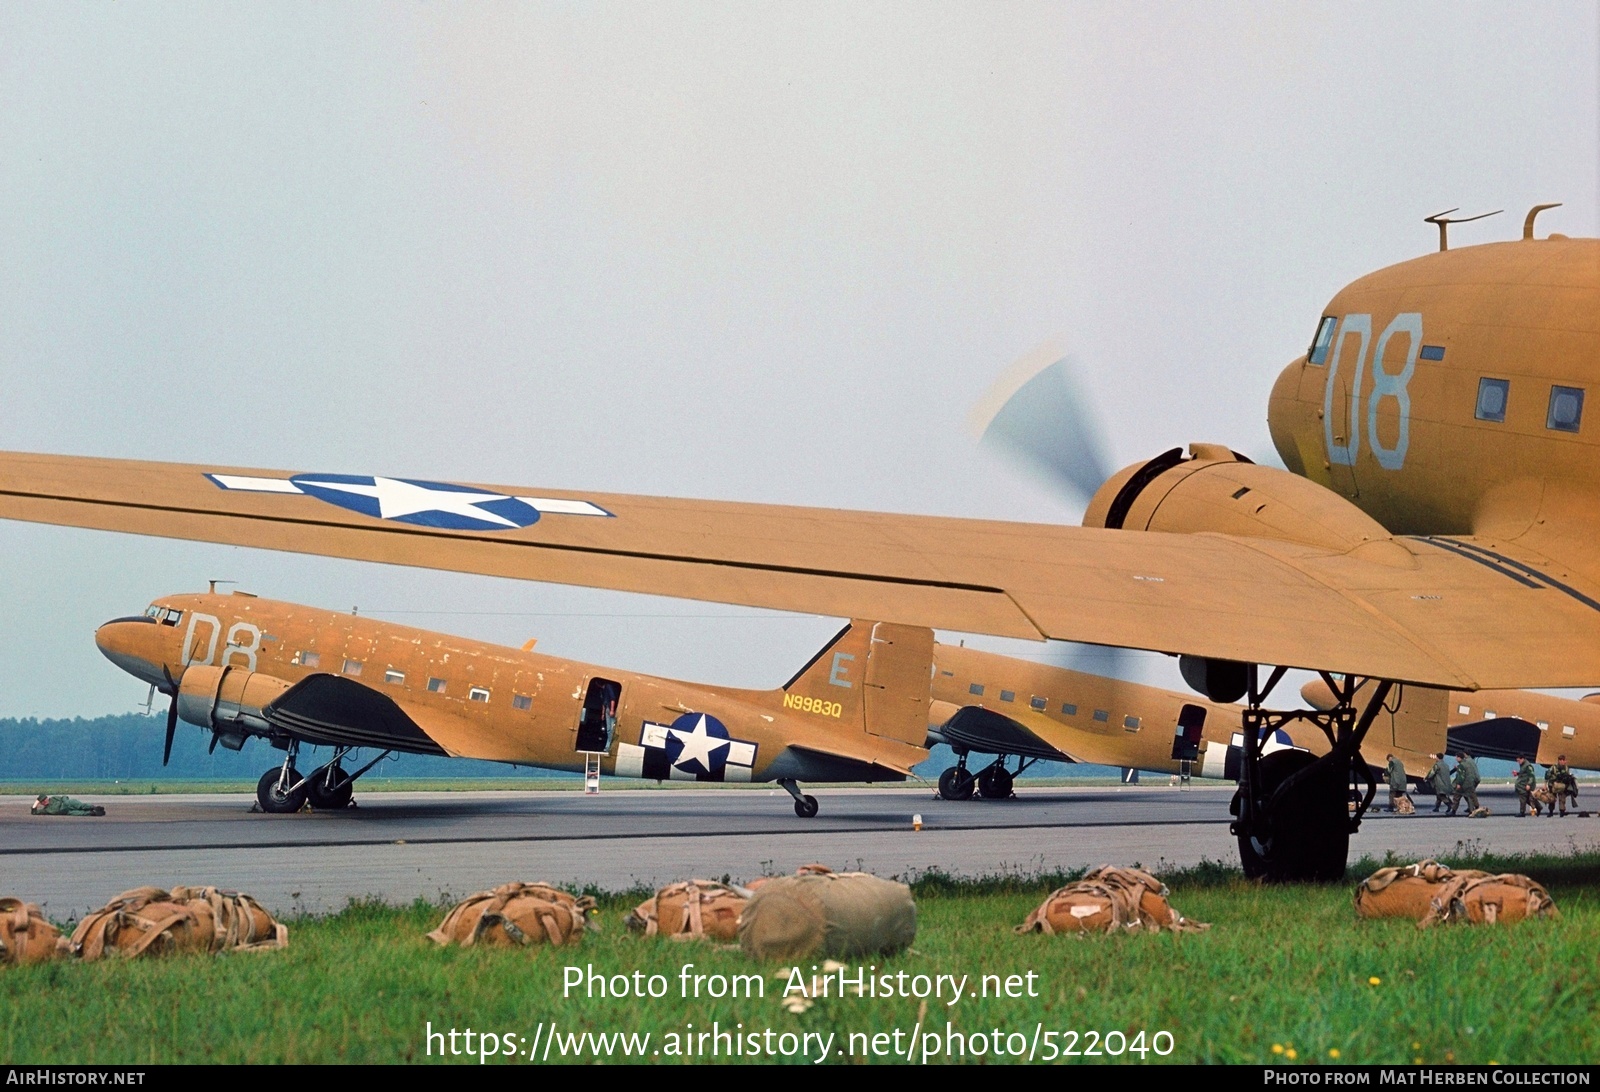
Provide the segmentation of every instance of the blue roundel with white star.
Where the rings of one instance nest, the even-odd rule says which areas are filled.
[[[518,498],[452,484],[375,476],[331,474],[301,474],[289,479],[301,492],[331,504],[377,518],[423,526],[455,530],[507,530],[530,526],[540,519],[540,511]]]
[[[668,728],[665,750],[668,761],[672,766],[687,773],[715,776],[726,767],[731,738],[725,726],[713,716],[700,713],[691,713],[678,717]]]

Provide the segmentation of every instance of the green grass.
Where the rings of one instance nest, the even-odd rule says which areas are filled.
[[[631,936],[621,921],[640,893],[602,896],[599,932],[573,949],[437,950],[422,937],[442,917],[439,907],[354,905],[331,917],[293,921],[288,951],[134,962],[66,963],[0,970],[0,1061],[20,1063],[427,1061],[424,1027],[512,1033],[532,1040],[539,1026],[554,1020],[561,1032],[650,1032],[653,1051],[667,1033],[743,1024],[746,1031],[834,1033],[834,1049],[850,1046],[849,1033],[910,1032],[921,1017],[924,1032],[1017,1032],[1030,1042],[1036,1029],[1173,1033],[1172,1061],[1197,1062],[1331,1061],[1350,1062],[1595,1062],[1600,1056],[1593,1015],[1600,1003],[1594,952],[1600,951],[1600,855],[1568,858],[1471,858],[1476,866],[1528,872],[1549,884],[1564,917],[1509,927],[1419,930],[1409,922],[1356,922],[1351,911],[1351,886],[1267,888],[1247,883],[1231,868],[1210,864],[1168,875],[1175,905],[1189,917],[1214,923],[1206,934],[1072,938],[1015,935],[1011,930],[1061,877],[1000,877],[968,884],[933,875],[918,880],[919,934],[913,950],[877,961],[880,971],[980,976],[1036,973],[1039,997],[967,999],[952,1008],[913,999],[825,998],[798,1016],[780,1006],[778,967],[749,962],[737,949]],[[671,987],[663,1000],[562,997],[563,968],[571,963],[609,974],[660,973]],[[687,962],[704,974],[763,974],[764,999],[679,999],[679,969]]]

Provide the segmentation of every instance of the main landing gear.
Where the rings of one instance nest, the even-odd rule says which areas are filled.
[[[1245,876],[1275,882],[1340,880],[1345,872],[1350,835],[1357,830],[1376,793],[1376,780],[1360,753],[1360,745],[1393,685],[1387,681],[1378,682],[1366,695],[1358,715],[1356,702],[1358,691],[1368,689],[1353,678],[1338,680],[1324,672],[1323,678],[1338,699],[1334,708],[1326,711],[1297,710],[1280,712],[1263,709],[1260,704],[1284,676],[1284,668],[1275,669],[1264,690],[1257,691],[1254,666],[1249,669],[1249,702],[1243,714],[1243,750],[1238,787],[1230,809],[1236,818],[1229,829],[1237,838]],[[1263,756],[1261,743],[1290,722],[1307,720],[1322,731],[1330,743],[1330,752],[1318,758],[1302,750],[1284,749]]]
[[[819,806],[815,797],[802,793],[795,779],[791,778],[781,778],[776,782],[794,798],[794,809],[797,816],[803,818],[813,818],[818,812]]]
[[[1017,768],[1013,771],[1007,768],[1008,755],[999,755],[993,763],[974,774],[967,769],[968,752],[957,752],[957,764],[942,771],[938,781],[938,794],[940,798],[952,801],[964,801],[972,798],[975,793],[985,800],[1004,800],[1014,797],[1014,780],[1038,759],[1019,759]]]
[[[347,773],[340,763],[353,748],[338,747],[332,760],[303,778],[293,765],[298,755],[299,740],[291,740],[287,746],[285,758],[281,766],[267,770],[257,783],[257,802],[262,812],[279,814],[297,812],[308,803],[316,810],[340,810],[352,806],[354,782],[390,754],[387,750],[352,774]]]

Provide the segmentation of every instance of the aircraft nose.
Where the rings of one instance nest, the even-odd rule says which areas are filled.
[[[166,658],[163,652],[167,631],[153,619],[143,616],[134,616],[114,619],[103,624],[96,630],[95,639],[97,647],[113,664],[143,681],[162,687],[167,686],[167,676],[164,671]]]

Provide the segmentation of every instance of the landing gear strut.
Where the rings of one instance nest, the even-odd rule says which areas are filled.
[[[1284,668],[1275,669],[1264,690],[1258,691],[1251,666],[1248,705],[1243,714],[1243,750],[1238,789],[1230,809],[1236,817],[1229,830],[1236,835],[1245,876],[1276,882],[1334,882],[1344,877],[1350,835],[1357,830],[1376,793],[1376,783],[1359,747],[1393,684],[1379,681],[1358,716],[1355,701],[1359,685],[1355,678],[1336,680],[1325,672],[1322,677],[1336,695],[1337,705],[1328,711],[1270,711],[1260,705],[1284,675]],[[1300,750],[1285,749],[1262,755],[1262,742],[1284,726],[1294,721],[1309,721],[1325,734],[1331,750],[1320,758]],[[1366,782],[1360,799],[1351,798],[1356,778]]]
[[[976,778],[967,769],[967,751],[958,752],[957,764],[944,770],[938,779],[938,790],[940,798],[951,801],[962,801],[970,799],[973,795],[976,787]]]
[[[968,752],[958,752],[957,765],[947,768],[939,777],[938,788],[940,799],[959,801],[971,799],[975,791],[982,798],[988,800],[1004,800],[1014,797],[1014,779],[1038,760],[1018,758],[1018,766],[1014,771],[1007,768],[1006,763],[1010,756],[1002,754],[975,775],[967,769]]]
[[[793,797],[795,814],[802,818],[812,818],[818,813],[819,804],[813,796],[802,794],[796,781],[791,778],[782,778],[776,782]]]
[[[308,801],[315,810],[339,810],[352,806],[354,781],[392,753],[386,750],[352,774],[347,774],[340,763],[353,749],[348,747],[338,747],[332,760],[303,778],[293,765],[298,755],[299,740],[290,740],[282,765],[263,774],[257,785],[257,801],[261,811],[269,813],[291,813],[299,811]]]

